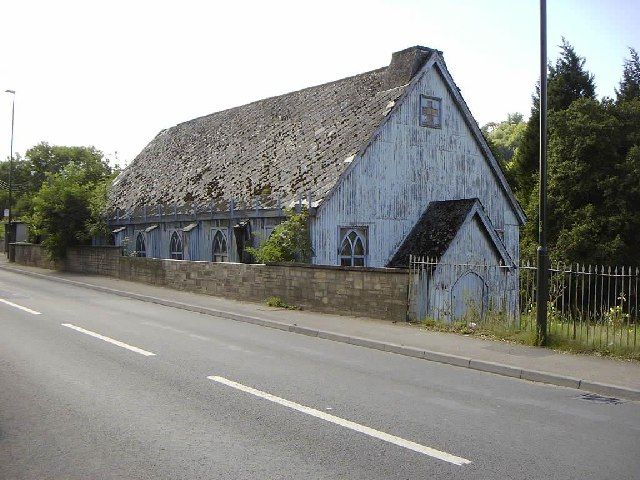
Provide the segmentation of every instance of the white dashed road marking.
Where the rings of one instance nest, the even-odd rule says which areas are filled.
[[[4,299],[0,299],[0,302],[5,304],[32,314],[35,315],[41,315],[41,312],[36,311],[20,305],[14,303]]]
[[[62,326],[66,327],[102,340],[145,356],[155,356],[156,354],[139,348],[97,333],[90,331],[72,324],[64,323]]]
[[[236,389],[270,401],[275,403],[329,422],[364,434],[387,442],[431,457],[460,466],[470,464],[470,460],[460,457],[426,446],[365,426],[356,423],[279,397],[241,384],[219,376],[208,376],[207,378],[218,383],[223,384]]]

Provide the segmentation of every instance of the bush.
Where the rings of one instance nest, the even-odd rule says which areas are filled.
[[[106,184],[108,180],[103,178],[99,181],[88,179],[86,169],[75,163],[69,163],[60,173],[49,175],[32,201],[33,211],[28,218],[28,222],[33,235],[41,237],[43,246],[52,260],[60,260],[66,258],[66,251],[69,246],[82,244],[88,242],[94,234],[98,234],[106,230],[106,224],[103,217],[103,212],[106,199]]]
[[[265,240],[263,244],[257,248],[247,248],[247,252],[251,254],[256,260],[259,263],[292,262],[309,263],[313,255],[309,231],[309,211],[304,207],[301,212],[296,214],[292,208],[286,211],[287,218],[275,228],[269,238]]]

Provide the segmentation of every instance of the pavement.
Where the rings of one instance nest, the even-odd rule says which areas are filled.
[[[335,315],[268,307],[264,305],[187,292],[102,276],[78,274],[25,266],[7,262],[5,257],[0,257],[0,268],[103,291],[140,300],[238,321],[251,323],[292,332],[428,360],[534,381],[569,387],[609,396],[640,400],[640,362],[586,355],[577,355],[553,350],[441,332],[429,331],[412,324],[383,321],[369,318]]]
[[[630,479],[639,478],[640,402],[615,401],[575,389],[522,380],[329,339],[299,334],[279,325],[326,317],[308,312],[279,311],[253,304],[215,303],[219,309],[237,307],[234,314],[274,322],[271,329],[255,322],[231,321],[222,314],[198,313],[190,308],[163,305],[151,300],[150,292],[179,302],[197,302],[192,295],[138,286],[136,295],[148,295],[147,302],[105,288],[133,289],[137,287],[113,279],[83,278],[95,282],[92,288],[74,284],[78,276],[0,270],[0,477],[4,480],[45,478],[58,479],[339,479]],[[409,327],[359,320],[363,331],[401,332],[417,342],[424,334]],[[328,317],[320,326],[337,330],[351,321],[340,317]]]

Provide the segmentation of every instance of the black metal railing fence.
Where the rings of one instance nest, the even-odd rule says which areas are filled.
[[[509,266],[494,264],[442,262],[433,258],[410,256],[410,307],[422,316],[446,322],[472,321],[477,322],[503,322],[518,329],[536,331],[536,282],[537,266],[531,262],[523,262],[518,265]],[[549,268],[549,286],[547,326],[548,334],[588,348],[640,352],[640,327],[639,298],[640,268],[628,266],[610,266],[563,263],[557,262]],[[469,288],[469,297],[464,299],[464,308],[460,308],[460,299],[456,297],[457,282],[470,272],[482,278],[484,291],[482,299],[478,294],[480,288]]]

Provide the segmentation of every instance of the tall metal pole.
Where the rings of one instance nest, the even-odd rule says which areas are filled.
[[[546,11],[546,0],[540,0],[540,158],[539,217],[539,245],[537,251],[537,287],[536,291],[537,331],[537,337],[539,345],[545,345],[547,341],[547,320],[548,282],[548,256],[546,235],[547,231],[547,160],[546,156],[547,146],[547,40]]]
[[[9,192],[8,215],[8,220],[9,230],[7,233],[6,231],[8,243],[11,243],[13,240],[12,236],[13,232],[12,225],[12,202],[13,172],[13,151],[14,129],[15,107],[15,90],[6,90],[5,93],[10,93],[13,95],[12,102],[11,134],[10,147],[10,158],[9,181]]]

